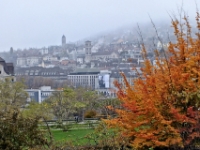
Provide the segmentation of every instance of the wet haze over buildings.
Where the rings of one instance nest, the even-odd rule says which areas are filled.
[[[198,0],[190,0],[186,1],[182,0],[141,0],[33,0],[35,1],[27,0],[2,0],[0,3],[0,51],[8,51],[12,45],[15,49],[20,48],[22,49],[32,47],[41,47],[53,45],[60,45],[60,37],[65,34],[67,41],[76,42],[83,39],[88,38],[97,34],[109,32],[128,25],[133,26],[137,23],[141,24],[143,23],[150,22],[148,14],[157,22],[162,22],[164,21],[169,22],[169,14],[177,14],[177,9],[181,7],[182,3],[184,11],[189,14],[190,18],[194,19],[196,8],[196,4],[200,6]]]

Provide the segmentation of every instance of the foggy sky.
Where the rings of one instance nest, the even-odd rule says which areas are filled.
[[[38,48],[53,45],[61,45],[61,37],[64,33],[67,41],[75,42],[84,38],[92,36],[101,32],[110,31],[116,29],[125,25],[129,25],[139,23],[150,22],[149,19],[148,14],[155,20],[169,20],[169,14],[173,14],[177,13],[177,8],[180,8],[183,1],[183,8],[193,20],[196,10],[196,5],[194,0],[1,0],[0,3],[0,51],[8,51],[11,46],[15,49],[21,48],[22,49],[32,47]],[[196,0],[197,5],[200,6],[198,0]]]

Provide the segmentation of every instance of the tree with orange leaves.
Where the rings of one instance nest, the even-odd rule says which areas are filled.
[[[161,56],[157,50],[155,51],[156,59],[156,65],[154,65],[147,59],[144,44],[143,47],[143,54],[145,61],[144,66],[141,70],[142,74],[138,74],[138,78],[133,81],[134,85],[133,86],[128,83],[124,74],[122,73],[124,80],[124,86],[116,82],[114,83],[118,89],[117,94],[122,103],[122,108],[116,110],[118,117],[110,120],[104,120],[109,126],[113,127],[119,126],[123,135],[130,139],[130,143],[135,149],[161,148],[171,148],[175,146],[180,148],[184,148],[192,145],[194,146],[200,144],[200,121],[199,123],[200,115],[199,113],[200,109],[200,20],[200,16],[197,12],[196,21],[198,30],[195,37],[192,36],[191,26],[190,25],[187,17],[183,17],[183,23],[177,19],[172,19],[172,24],[177,41],[175,43],[169,42],[168,49],[164,53],[164,57]]]

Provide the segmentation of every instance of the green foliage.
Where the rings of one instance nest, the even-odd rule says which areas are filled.
[[[38,117],[32,118],[24,118],[19,110],[14,110],[10,109],[9,111],[0,114],[1,118],[0,119],[0,149],[17,150],[21,150],[25,148],[34,148],[40,146],[44,147],[45,146],[49,146],[49,143],[46,138],[46,133],[42,130],[38,128],[39,123],[40,125],[40,119],[42,119]]]
[[[75,103],[74,99],[75,97],[75,93],[73,89],[67,88],[63,90],[59,90],[53,93],[53,94],[49,99],[44,102],[45,104],[43,105],[48,105],[47,107],[51,109],[53,113],[58,120],[57,122],[62,128],[63,124],[63,119],[66,119],[68,117],[69,113],[71,113],[74,107],[74,103]]]
[[[36,102],[31,102],[27,107],[23,109],[22,114],[23,116],[27,118],[29,117],[33,118],[31,117],[36,117],[41,116],[47,120],[52,119],[53,117],[52,112],[51,114],[51,109],[49,107],[47,103],[42,103],[40,104]]]
[[[116,150],[121,149],[125,150],[132,149],[130,145],[129,147],[129,142],[127,138],[126,138],[120,134],[117,128],[113,129],[107,128],[106,124],[103,122],[101,122],[98,127],[97,127],[93,133],[89,134],[84,138],[87,138],[88,140],[88,144],[94,146],[94,148],[101,149]]]
[[[25,115],[24,107],[26,104],[27,95],[28,95],[24,90],[24,84],[20,82],[14,82],[16,83],[11,82],[8,78],[4,81],[0,81],[0,102],[1,100],[0,107],[0,149],[15,150],[20,150],[38,148],[47,148],[50,146],[50,142],[46,139],[46,132],[40,129],[39,126],[41,121],[40,120],[44,117],[41,115]]]
[[[13,83],[9,78],[7,79],[4,80],[6,81],[0,80],[0,97],[1,107],[4,107],[8,105],[11,106],[20,107],[25,105],[26,103],[26,102],[28,95],[26,91],[24,91],[25,85],[24,86],[23,82],[15,82]]]
[[[76,115],[84,117],[84,112],[85,110],[94,108],[95,102],[96,101],[98,96],[96,92],[94,91],[92,91],[82,88],[73,89],[68,87],[61,90],[56,91],[46,102],[52,110],[53,113],[58,120],[58,124],[59,123],[61,127],[63,123],[62,119],[68,119],[70,115],[76,114]]]

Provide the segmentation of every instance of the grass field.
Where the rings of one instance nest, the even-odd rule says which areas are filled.
[[[91,129],[83,129],[71,130],[63,132],[62,130],[56,130],[52,129],[51,132],[52,130],[53,137],[55,140],[56,141],[70,141],[74,144],[83,144],[87,142],[89,141],[84,137],[87,135],[93,132],[95,130]]]
[[[89,141],[88,140],[85,136],[94,132],[96,126],[97,127],[99,123],[98,121],[93,122],[89,121],[85,121],[85,122],[78,123],[72,122],[68,122],[65,124],[68,130],[64,131],[60,128],[58,128],[56,124],[54,125],[51,124],[50,129],[52,133],[53,137],[53,139],[57,142],[71,142],[75,145],[88,144]]]

